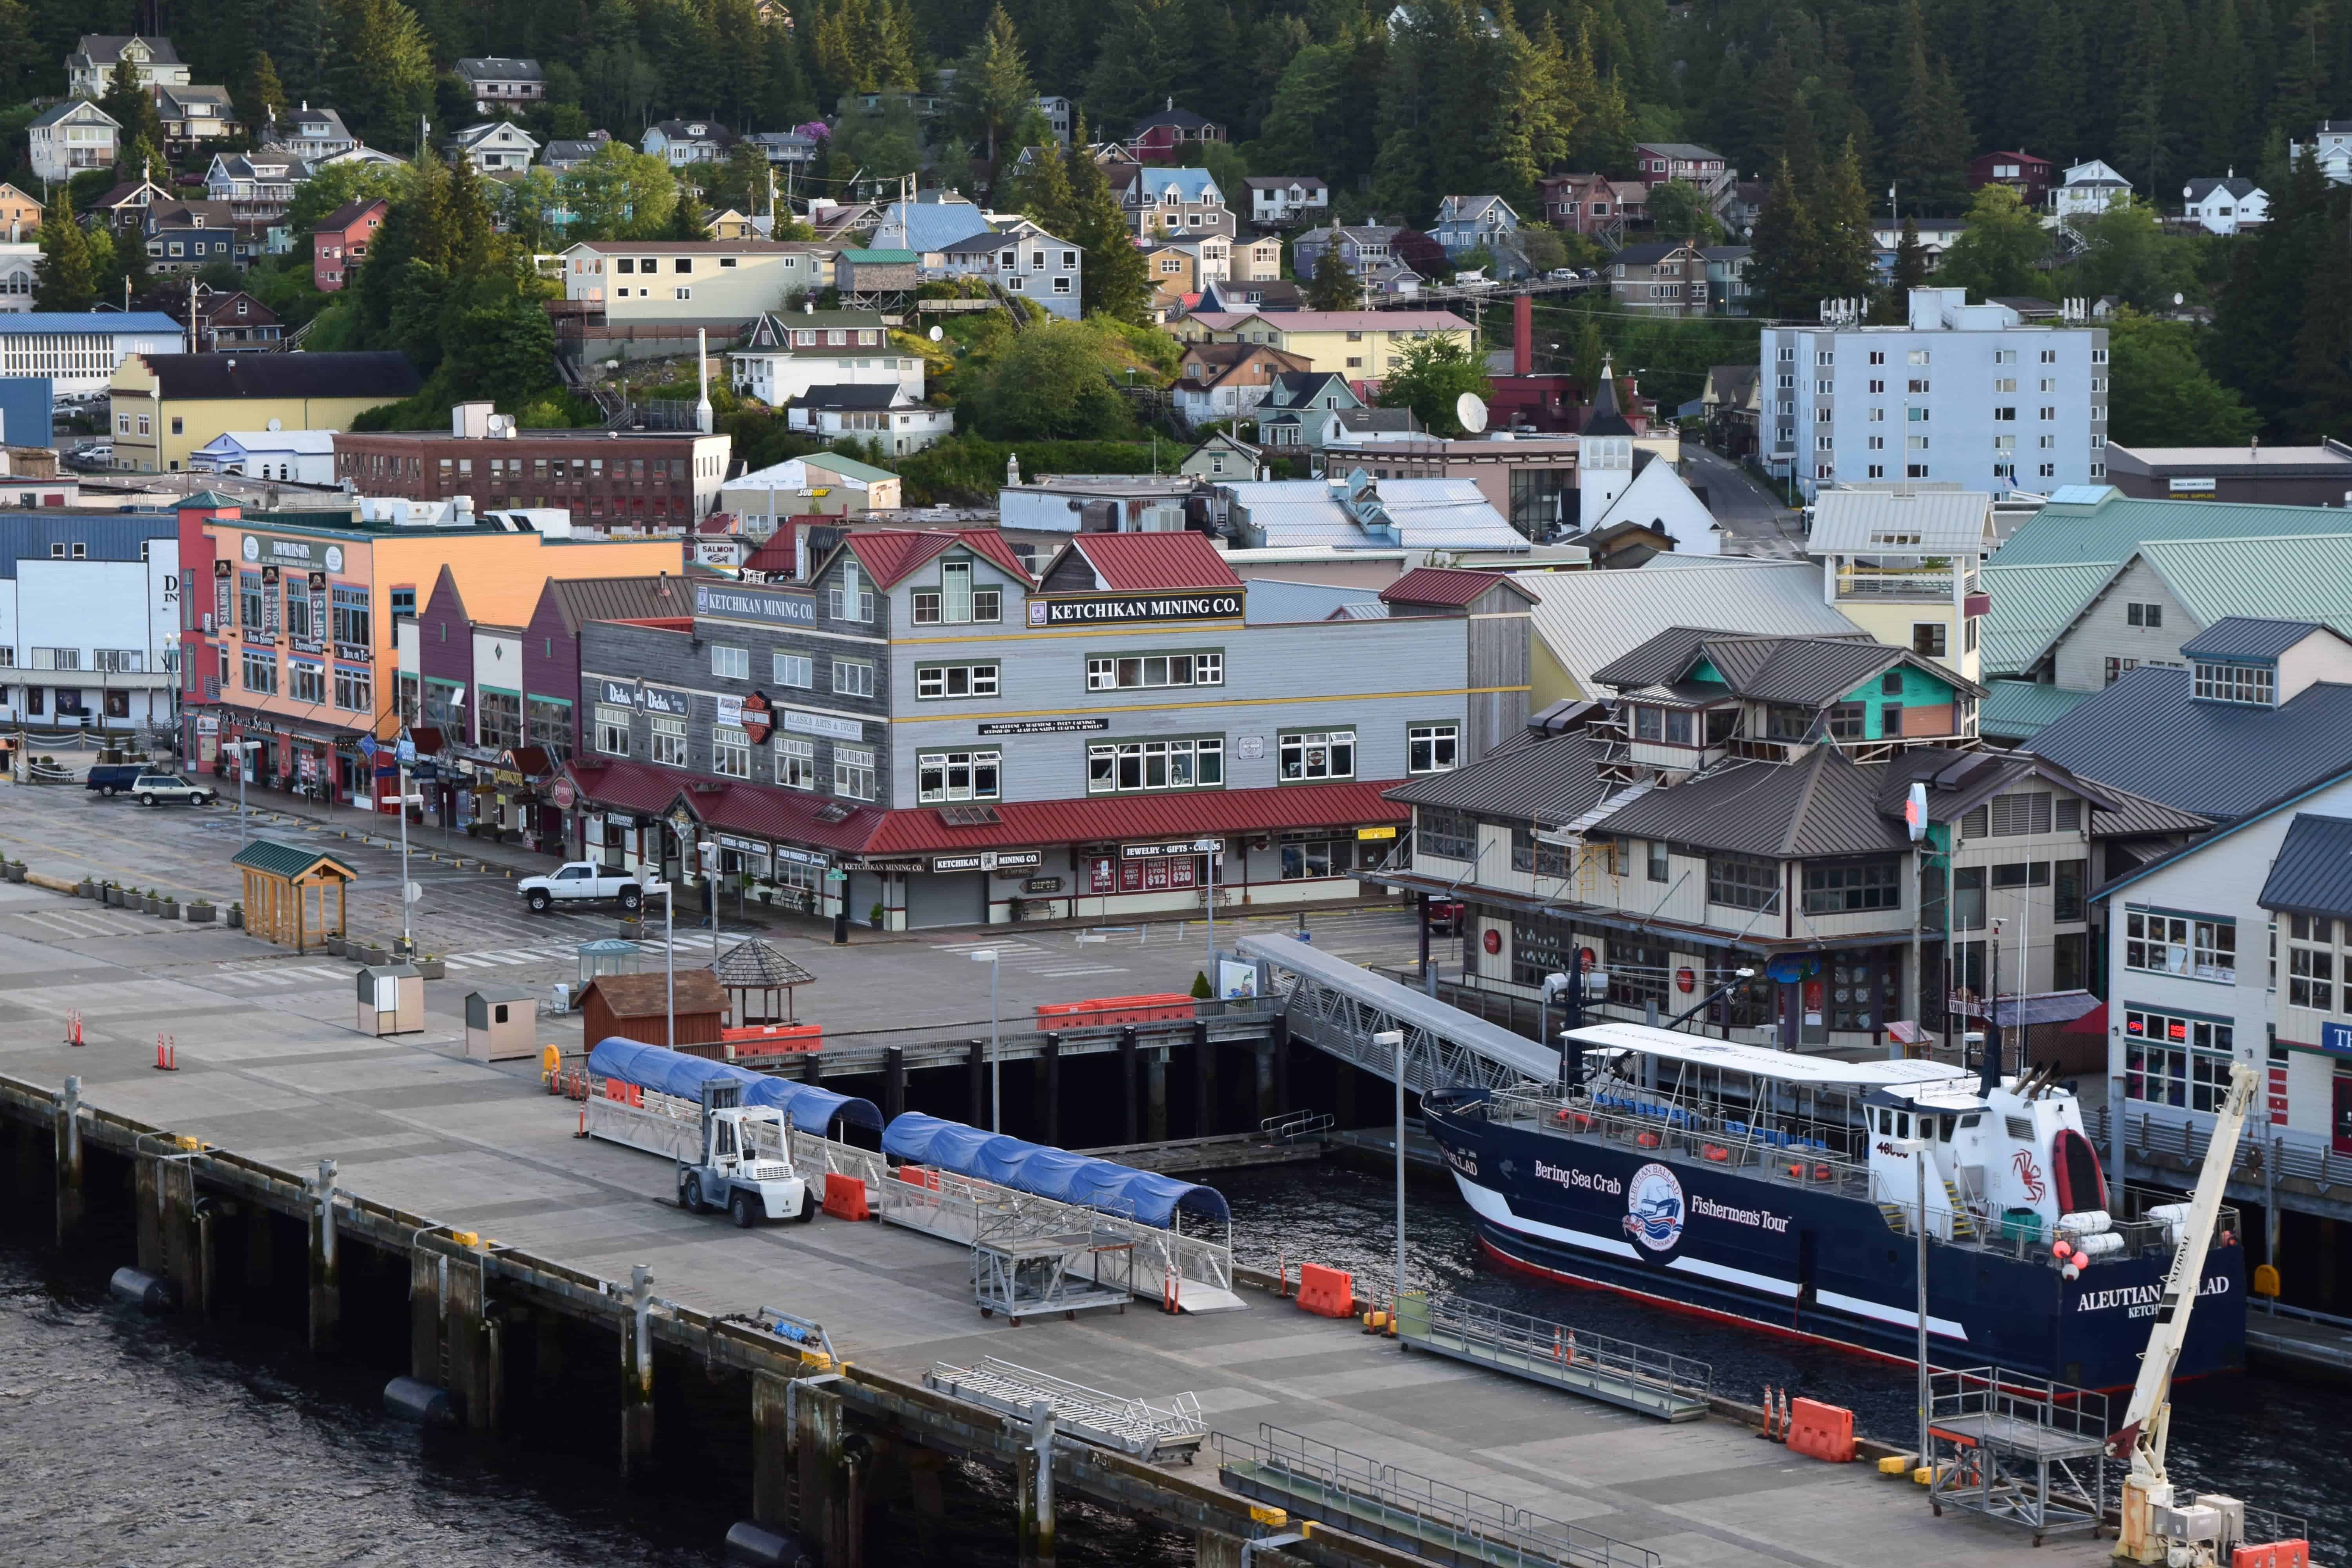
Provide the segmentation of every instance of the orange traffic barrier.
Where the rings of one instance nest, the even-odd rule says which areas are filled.
[[[824,1191],[822,1206],[824,1213],[845,1220],[863,1221],[873,1217],[867,1204],[865,1185],[862,1180],[837,1173],[827,1173],[824,1178]]]
[[[2309,1547],[2306,1539],[2291,1539],[2272,1543],[2239,1545],[2232,1550],[2230,1568],[2309,1568]]]
[[[925,1187],[935,1191],[940,1189],[940,1184],[939,1173],[936,1170],[914,1164],[903,1164],[897,1168],[896,1178],[908,1184]]]
[[[1800,1397],[1790,1401],[1790,1428],[1787,1445],[1792,1451],[1833,1463],[1852,1462],[1855,1456],[1853,1410]]]
[[[821,1025],[761,1025],[722,1028],[721,1041],[735,1048],[733,1055],[757,1056],[822,1051]]]
[[[1118,1026],[1171,1020],[1190,1020],[1195,1016],[1194,999],[1187,993],[1165,993],[1087,999],[1070,1003],[1039,1005],[1034,1011],[1040,1030],[1071,1027]]]
[[[156,1058],[153,1065],[157,1070],[177,1070],[175,1037],[169,1037],[160,1032],[156,1037]]]
[[[1297,1296],[1298,1304],[1303,1310],[1318,1315],[1335,1318],[1349,1318],[1355,1315],[1351,1275],[1347,1272],[1315,1264],[1302,1264]]]

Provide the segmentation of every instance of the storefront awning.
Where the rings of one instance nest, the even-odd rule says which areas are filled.
[[[658,817],[681,800],[698,819],[712,828],[773,842],[814,846],[847,855],[905,857],[985,850],[1275,833],[1405,824],[1410,809],[1382,798],[1397,781],[1199,791],[1180,794],[963,805],[889,811],[774,786],[712,780],[637,763],[575,759],[566,767],[583,802],[593,807]]]

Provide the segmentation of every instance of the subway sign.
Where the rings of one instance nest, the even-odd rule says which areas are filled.
[[[1066,598],[1031,597],[1028,602],[1028,624],[1034,627],[1150,622],[1236,619],[1244,615],[1244,595],[1237,591],[1206,591],[1202,592],[1140,595],[1102,595]]]

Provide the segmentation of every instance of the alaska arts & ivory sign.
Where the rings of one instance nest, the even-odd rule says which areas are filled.
[[[1244,615],[1244,595],[1238,590],[1133,595],[1098,595],[1065,598],[1031,597],[1028,601],[1028,622],[1034,627],[1125,623],[1238,619]]]

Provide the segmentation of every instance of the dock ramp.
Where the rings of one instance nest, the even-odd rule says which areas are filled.
[[[1287,935],[1245,935],[1237,945],[1241,955],[1265,963],[1271,973],[1271,994],[1281,999],[1290,1036],[1380,1077],[1394,1080],[1393,1050],[1373,1044],[1374,1035],[1397,1030],[1405,1036],[1405,1085],[1417,1093],[1455,1085],[1509,1089],[1528,1081],[1551,1084],[1560,1077],[1559,1053]]]
[[[1160,1405],[1103,1392],[993,1357],[983,1357],[969,1368],[940,1362],[924,1374],[924,1384],[934,1390],[1025,1422],[1040,1402],[1051,1407],[1057,1430],[1093,1445],[1128,1453],[1150,1464],[1180,1458],[1188,1464],[1208,1436],[1197,1396],[1185,1392]]]
[[[1397,1299],[1397,1337],[1402,1345],[1477,1365],[1671,1422],[1696,1421],[1708,1414],[1713,1375],[1706,1363],[1554,1321],[1450,1296],[1412,1291]]]

